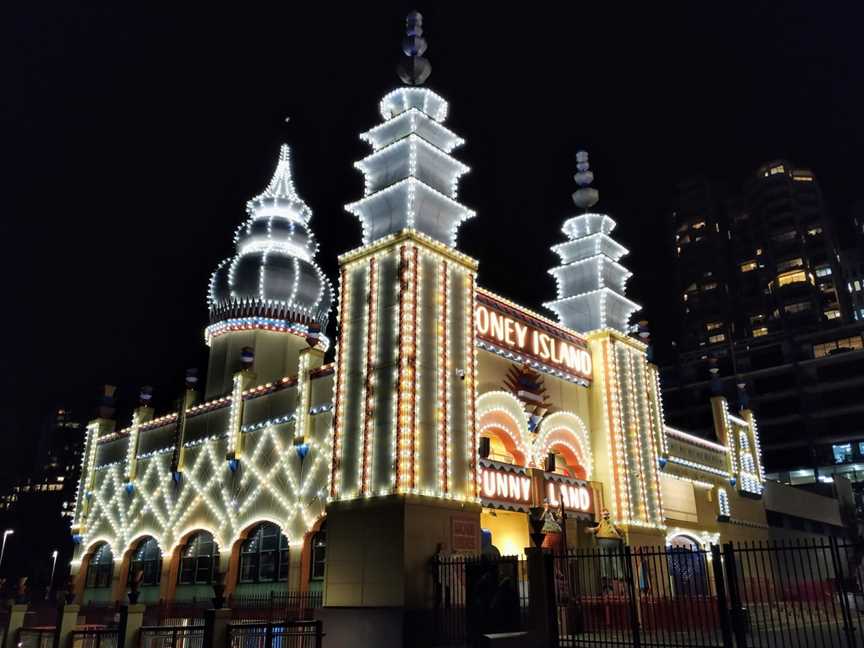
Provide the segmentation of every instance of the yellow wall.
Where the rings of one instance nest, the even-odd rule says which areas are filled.
[[[504,555],[518,555],[524,559],[524,549],[530,545],[528,518],[526,513],[510,511],[487,509],[483,509],[480,520],[482,529],[492,532],[492,544]]]

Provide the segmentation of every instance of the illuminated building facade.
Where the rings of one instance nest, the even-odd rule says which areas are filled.
[[[493,545],[504,553],[520,553],[528,544],[529,508],[564,511],[572,545],[591,541],[581,530],[607,507],[631,544],[662,544],[679,536],[695,543],[766,536],[759,434],[750,412],[732,412],[722,397],[712,401],[718,443],[665,426],[657,368],[647,360],[645,343],[628,334],[628,320],[638,306],[625,297],[628,272],[619,262],[628,252],[611,237],[615,221],[596,210],[587,153],[577,155],[576,214],[562,224],[566,240],[554,246],[562,264],[550,271],[558,283],[558,296],[548,305],[557,322],[477,286],[481,263],[458,251],[458,227],[476,214],[457,200],[458,181],[468,168],[451,155],[464,141],[445,126],[448,102],[421,84],[430,73],[418,15],[412,14],[401,87],[385,95],[378,107],[382,121],[360,136],[373,150],[355,165],[365,176],[365,195],[346,208],[362,222],[362,243],[340,256],[335,308],[338,326],[331,364],[323,361],[331,342],[323,335],[335,293],[314,260],[317,250],[310,228],[311,212],[292,184],[289,151],[284,147],[268,190],[248,204],[249,219],[237,230],[237,255],[219,265],[209,291],[211,322],[204,335],[212,353],[203,402],[191,383],[182,410],[157,417],[145,402],[135,412],[130,426],[118,430],[107,417],[89,423],[73,530],[78,547],[73,565],[79,590],[88,600],[122,597],[130,571],[151,560],[141,600],[207,596],[215,572],[225,573],[226,591],[323,589],[325,607],[402,607],[423,605],[428,561],[440,543],[447,552],[477,554]]]

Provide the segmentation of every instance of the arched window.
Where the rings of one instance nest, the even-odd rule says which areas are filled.
[[[269,523],[262,523],[254,529],[241,547],[240,564],[240,583],[287,581],[289,567],[288,544],[287,538],[275,524]]]
[[[106,588],[111,586],[113,574],[113,555],[110,548],[107,543],[102,543],[94,552],[90,560],[87,573],[86,583],[86,587],[91,588]]]
[[[211,533],[203,531],[193,535],[183,549],[181,556],[180,572],[178,578],[178,584],[182,585],[201,584],[209,584],[214,582],[214,576],[218,568],[219,558],[219,551]]]
[[[129,569],[128,577],[129,583],[139,571],[144,573],[140,584],[143,586],[150,586],[159,584],[160,580],[162,561],[160,549],[155,539],[150,537],[141,541],[138,545],[133,554]]]
[[[311,542],[311,551],[310,580],[323,580],[325,571],[327,542],[327,526],[326,519],[321,525],[320,529],[313,535]]]

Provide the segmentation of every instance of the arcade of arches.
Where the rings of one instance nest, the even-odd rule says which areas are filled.
[[[164,549],[152,535],[138,538],[121,554],[104,541],[97,541],[85,552],[75,582],[75,591],[83,602],[107,602],[125,599],[133,581],[137,580],[141,603],[153,603],[162,600],[186,600],[213,597],[212,587],[220,571],[225,574],[226,594],[240,595],[283,590],[298,591],[321,591],[326,561],[326,519],[322,518],[306,536],[302,545],[291,545],[277,524],[267,521],[257,523],[246,529],[227,551],[221,551],[217,539],[205,529],[188,532],[174,548]]]

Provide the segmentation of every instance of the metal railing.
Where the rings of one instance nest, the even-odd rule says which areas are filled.
[[[495,557],[471,556],[433,557],[430,563],[432,582],[433,629],[435,642],[441,644],[476,640],[483,634],[491,632],[515,632],[526,628],[529,597],[526,563],[515,556]]]
[[[297,620],[281,622],[244,624],[229,624],[229,633],[228,648],[321,648],[324,636],[322,622],[318,620]]]
[[[862,593],[864,546],[839,542],[832,538],[817,541],[761,542],[690,548],[656,547],[575,550],[552,558],[548,575],[554,582],[558,646],[624,646],[733,648],[864,647],[864,597]]]
[[[230,608],[233,621],[270,622],[312,618],[314,610],[323,606],[323,596],[321,592],[277,591],[272,591],[267,593],[246,595],[231,595],[228,599],[226,606]]]
[[[96,628],[80,628],[72,631],[69,640],[68,648],[118,648],[118,632],[116,629]]]
[[[55,629],[54,627],[41,627],[37,628],[19,628],[17,632],[17,644],[18,648],[53,648]]]
[[[204,623],[192,625],[144,626],[140,629],[140,648],[202,648],[204,637]]]

